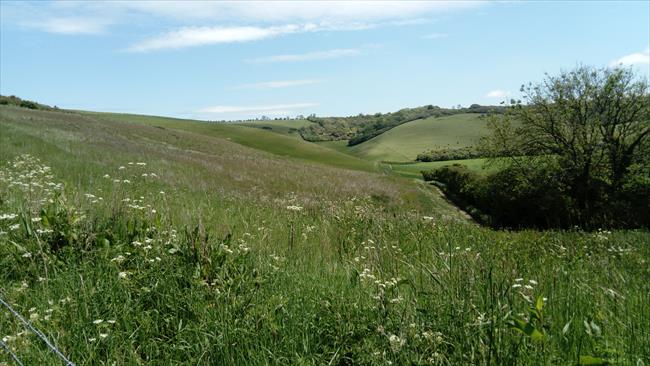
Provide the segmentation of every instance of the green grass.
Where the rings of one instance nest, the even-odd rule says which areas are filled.
[[[300,138],[300,134],[297,130],[303,127],[309,126],[313,123],[307,120],[270,120],[268,121],[259,121],[253,122],[239,123],[239,125],[256,128],[262,128],[274,132],[282,134],[296,137]]]
[[[351,154],[367,160],[376,161],[414,161],[417,155],[427,150],[433,149],[466,147],[475,145],[481,137],[488,132],[485,119],[479,118],[480,114],[459,114],[451,116],[418,120],[400,125],[366,142],[349,148]]]
[[[258,150],[229,141],[209,128],[171,128],[180,122],[138,121],[74,113],[31,111],[1,107],[0,120],[0,295],[27,317],[77,364],[154,364],[335,364],[483,364],[502,365],[577,364],[587,356],[621,364],[648,364],[650,360],[650,266],[650,234],[644,231],[588,232],[574,231],[494,231],[468,222],[425,185],[376,173],[350,170]],[[26,364],[58,364],[54,354],[0,309],[0,335]],[[530,307],[543,298],[543,306],[524,334],[511,326],[530,320]],[[0,350],[0,363],[12,364],[6,353]]]

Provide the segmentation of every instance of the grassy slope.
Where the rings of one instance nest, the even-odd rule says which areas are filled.
[[[650,250],[648,232],[637,231],[607,233],[559,232],[497,232],[453,219],[443,207],[418,208],[417,202],[426,201],[424,187],[383,176],[280,157],[204,133],[159,128],[84,115],[0,108],[0,213],[25,215],[22,225],[19,218],[0,221],[0,295],[27,316],[76,364],[447,364],[577,364],[581,355],[612,358],[623,364],[646,363],[650,356],[650,307],[647,300]],[[46,248],[62,244],[51,234],[29,234],[25,225],[43,229],[39,208],[52,180],[65,182],[67,202],[52,204],[63,212],[56,221],[79,235],[58,252]],[[0,327],[9,344],[27,364],[56,364],[53,354],[31,336],[20,335],[23,328],[9,317],[0,316]],[[543,341],[534,341],[510,328],[507,321],[527,316],[530,301],[545,296]],[[52,167],[52,179],[28,166],[13,168],[6,161],[26,152]],[[68,221],[71,210],[80,210],[79,221]],[[198,228],[196,234],[184,234],[186,224]],[[34,187],[33,193],[21,195],[20,187]],[[286,205],[306,207],[300,211],[287,210]],[[134,200],[146,211],[126,205]],[[0,352],[0,362],[11,362]],[[145,167],[127,162],[147,162]]]
[[[97,118],[109,121],[116,121],[143,124],[177,130],[181,130],[219,138],[227,139],[233,142],[259,150],[266,151],[277,155],[344,168],[365,171],[375,171],[374,165],[357,158],[344,154],[295,138],[264,130],[231,124],[217,123],[207,123],[198,121],[152,116],[124,114],[84,112]]]
[[[271,120],[269,121],[259,121],[253,122],[239,123],[239,125],[250,127],[259,128],[268,128],[268,131],[270,131],[286,135],[288,135],[300,138],[300,134],[296,130],[302,127],[309,126],[312,122],[305,120]]]
[[[368,160],[379,161],[413,161],[419,153],[435,148],[452,148],[472,146],[477,143],[479,138],[487,132],[485,121],[479,118],[479,114],[460,114],[446,117],[424,119],[407,123],[394,128],[366,142],[349,148],[350,152],[354,155]]]
[[[428,207],[453,216],[457,211],[432,192],[397,178],[374,172],[373,164],[329,149],[267,131],[238,126],[220,125],[158,117],[97,113],[73,113],[34,111],[10,107],[0,107],[0,114],[3,127],[3,143],[12,146],[24,141],[17,151],[25,150],[39,156],[48,156],[60,162],[59,168],[66,169],[73,160],[85,164],[92,162],[96,167],[92,169],[96,177],[103,175],[102,169],[140,159],[155,159],[162,166],[170,169],[169,181],[183,185],[200,195],[207,188],[240,199],[270,200],[283,199],[290,195],[301,196],[305,202],[316,204],[323,199],[335,200],[374,194],[389,203],[410,201],[414,207]],[[75,183],[88,180],[91,172],[80,168],[75,174]]]

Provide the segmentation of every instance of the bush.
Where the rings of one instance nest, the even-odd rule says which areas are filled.
[[[18,106],[23,108],[47,110],[52,109],[51,107],[31,101],[22,99],[18,97],[14,96],[4,96],[0,95],[0,105],[13,105]]]
[[[483,177],[460,164],[454,164],[431,171],[422,173],[425,181],[434,181],[446,194],[452,201],[470,214],[479,221],[497,228],[552,227],[568,227],[571,223],[569,211],[570,203],[563,197],[558,186],[559,179],[553,175],[553,170],[545,167],[533,167],[525,175],[514,169],[505,169],[497,173]]]

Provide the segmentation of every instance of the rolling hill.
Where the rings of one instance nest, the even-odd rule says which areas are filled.
[[[409,122],[396,127],[372,139],[358,145],[349,148],[350,153],[366,160],[400,162],[414,161],[418,154],[430,149],[453,148],[466,147],[475,145],[481,137],[487,133],[486,123],[480,114],[459,114],[450,116],[435,118],[430,118]]]
[[[209,123],[163,117],[93,112],[32,110],[10,106],[0,106],[3,154],[15,154],[28,153],[39,156],[49,156],[53,165],[70,172],[78,182],[99,179],[107,166],[123,165],[125,161],[143,160],[156,161],[168,170],[170,179],[183,181],[180,185],[192,190],[212,189],[236,197],[266,197],[263,199],[283,199],[288,195],[303,195],[308,202],[326,198],[334,200],[370,194],[389,202],[411,202],[415,207],[424,204],[455,216],[457,210],[446,202],[437,192],[382,173],[375,164],[328,148],[265,130],[234,125]],[[422,194],[438,197],[423,201]],[[87,165],[83,170],[79,164]]]
[[[248,147],[286,157],[343,168],[366,171],[375,171],[374,165],[364,160],[307,142],[300,139],[260,128],[247,127],[235,124],[221,123],[209,123],[201,121],[152,116],[111,113],[83,112],[85,114],[104,121],[114,121],[134,123],[176,130],[180,130],[228,140]],[[286,128],[286,124],[269,123],[276,127],[281,126]]]
[[[566,364],[596,352],[601,344],[615,344],[624,363],[633,363],[648,353],[649,335],[629,330],[650,328],[648,313],[648,233],[643,231],[499,231],[473,224],[427,184],[371,170],[387,167],[344,154],[339,145],[319,146],[263,129],[148,116],[37,110],[0,105],[0,296],[47,336],[58,349],[77,364],[234,364],[269,365],[300,364],[464,364],[496,357],[496,364],[538,364],[544,358]],[[34,337],[3,306],[0,321],[5,347],[0,353],[0,364],[10,362],[9,349],[25,364],[46,365],[61,363],[57,355]],[[528,309],[544,316],[544,327],[534,328],[543,344],[513,329],[513,324],[525,324]],[[582,327],[582,318],[594,333],[602,325],[602,337],[590,337]],[[611,278],[625,278],[625,285],[611,289]]]
[[[282,134],[294,136],[301,138],[300,134],[299,129],[305,127],[312,125],[314,123],[304,119],[298,119],[296,120],[275,120],[261,121],[238,123],[238,125],[262,129]]]

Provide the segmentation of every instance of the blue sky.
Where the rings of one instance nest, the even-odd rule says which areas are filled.
[[[303,114],[340,115],[394,111],[401,108],[432,104],[445,107],[475,103],[494,104],[517,95],[520,84],[543,79],[545,71],[551,74],[583,64],[602,67],[621,63],[649,76],[650,1],[621,2],[357,2],[178,2],[166,1],[116,2],[23,2],[1,0],[0,5],[0,94],[14,95],[65,108],[163,115],[215,120],[246,118],[264,115],[272,117]]]

